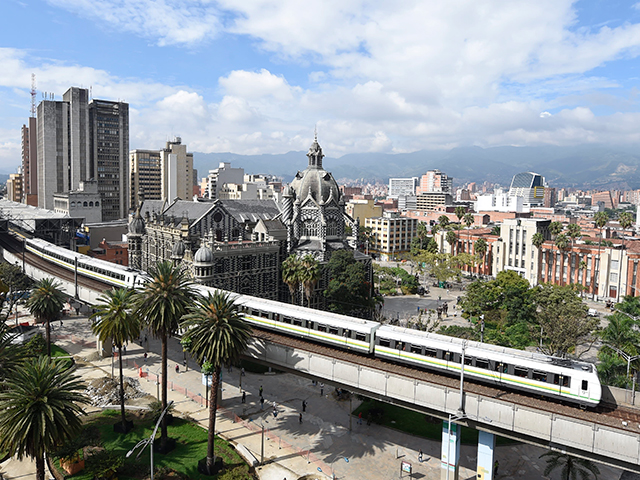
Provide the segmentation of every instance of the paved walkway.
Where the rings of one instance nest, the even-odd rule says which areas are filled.
[[[350,431],[349,402],[336,399],[332,386],[327,384],[321,397],[320,387],[309,380],[289,374],[256,374],[248,372],[242,378],[239,369],[223,372],[222,410],[218,415],[217,428],[219,434],[230,441],[243,444],[260,460],[261,448],[261,426],[267,431],[264,447],[265,466],[257,468],[261,480],[292,480],[306,476],[325,480],[333,474],[340,479],[358,479],[385,480],[398,477],[401,460],[412,463],[415,478],[440,479],[440,441],[427,440],[377,425],[358,425],[357,418],[352,418]],[[183,354],[177,339],[171,339],[169,346],[169,381],[175,389],[169,392],[169,399],[174,401],[177,412],[191,417],[206,427],[208,411],[201,403],[205,393],[201,374],[191,366],[186,373],[182,366]],[[500,463],[499,479],[539,480],[546,464],[537,457],[545,450],[525,445],[496,447],[496,457]],[[138,377],[140,364],[146,376],[140,379],[142,388],[150,395],[157,396],[157,387],[154,379],[160,368],[159,342],[148,335],[148,342],[141,346],[132,344],[127,348],[125,376]],[[86,316],[65,318],[62,328],[58,323],[54,331],[56,343],[79,359],[95,358],[96,350]],[[107,358],[87,363],[79,362],[78,373],[86,380],[111,376],[111,359]],[[30,480],[35,477],[32,463],[9,460],[0,466],[5,478]],[[461,479],[475,478],[476,447],[464,445],[461,456]],[[619,479],[621,471],[602,466],[600,478]],[[303,399],[308,403],[301,425],[298,421]],[[424,452],[424,461],[420,464],[416,458],[420,449]],[[266,403],[262,409],[259,400],[260,387]],[[241,403],[242,390],[247,393],[246,404]],[[272,402],[276,402],[278,416],[274,418]],[[149,352],[145,362],[144,353],[148,346]],[[174,372],[177,363],[181,373]],[[355,399],[351,407],[357,408]]]

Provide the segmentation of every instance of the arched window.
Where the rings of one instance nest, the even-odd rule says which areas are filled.
[[[70,208],[75,208],[76,206],[76,205],[75,201],[72,201],[70,206],[72,207]]]
[[[89,202],[89,207],[93,207],[94,205],[92,201]]]
[[[83,206],[86,207],[88,206],[88,202],[86,201],[84,201]]]
[[[99,207],[100,206],[98,201],[96,201],[95,204],[96,207]]]
[[[327,236],[335,236],[339,234],[338,229],[338,223],[334,220],[330,220],[327,224]]]
[[[304,221],[303,226],[302,232],[302,236],[317,236],[317,226],[315,222],[313,220],[309,219]]]

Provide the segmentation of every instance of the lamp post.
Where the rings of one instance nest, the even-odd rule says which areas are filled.
[[[150,437],[144,439],[139,442],[129,451],[127,452],[126,457],[127,459],[138,447],[142,446],[136,457],[136,459],[140,457],[146,446],[153,443],[156,434],[159,426],[164,416],[170,407],[175,403],[172,400],[162,412],[156,424],[153,432]],[[154,480],[153,445],[150,450],[150,465],[151,471],[150,476],[151,480]]]
[[[607,346],[615,351],[627,361],[627,365],[626,374],[627,380],[628,380],[630,369],[630,363],[635,360],[639,358],[640,358],[640,355],[631,356],[620,349],[611,345],[607,344],[606,343]]]

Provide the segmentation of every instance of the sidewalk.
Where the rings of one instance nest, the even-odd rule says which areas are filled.
[[[257,469],[261,480],[292,480],[308,475],[308,479],[329,479],[333,474],[340,479],[358,479],[385,480],[398,477],[401,460],[412,463],[414,478],[440,479],[440,441],[427,440],[377,425],[358,425],[357,418],[352,418],[352,431],[349,432],[349,402],[336,400],[333,387],[325,382],[324,395],[320,397],[320,387],[307,379],[290,374],[256,374],[248,372],[241,378],[239,369],[233,368],[231,372],[224,370],[221,408],[218,412],[217,433],[229,441],[243,444],[260,462],[261,444],[261,426],[265,427],[264,457],[266,465]],[[176,338],[169,341],[169,367],[168,382],[174,387],[168,393],[178,413],[189,416],[206,428],[208,423],[208,410],[204,405],[205,388],[199,371],[193,369],[195,363],[190,360],[188,373],[184,371],[182,350]],[[500,479],[539,480],[546,464],[537,458],[544,450],[526,445],[496,447],[496,457],[500,464]],[[62,327],[56,325],[54,332],[55,342],[79,360],[95,357],[96,348],[86,316],[64,318]],[[140,365],[145,376],[140,379],[141,387],[150,395],[157,396],[155,376],[160,370],[159,342],[148,334],[149,357],[144,361],[144,346],[131,344],[127,347],[125,376],[138,378]],[[88,381],[94,378],[102,378],[111,374],[111,357],[89,363],[79,362],[78,374]],[[0,465],[0,469],[8,478],[35,479],[32,463],[10,460]],[[475,478],[477,447],[463,445],[461,451],[461,479]],[[618,479],[621,472],[601,465],[602,478]],[[298,422],[303,399],[308,403],[302,425]],[[262,385],[265,401],[264,410],[259,404],[259,390]],[[418,463],[417,458],[420,448],[423,452],[425,461]],[[242,389],[247,393],[246,404],[241,403]],[[274,400],[278,411],[277,417],[272,416]],[[354,399],[351,406],[355,409],[359,403]],[[181,373],[174,372],[177,363]]]

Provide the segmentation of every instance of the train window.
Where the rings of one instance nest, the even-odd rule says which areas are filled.
[[[586,380],[582,380],[581,385],[581,390],[585,391],[588,390],[588,381]]]
[[[361,341],[366,341],[366,335],[364,333],[356,332],[355,339]]]
[[[251,315],[256,316],[261,316],[259,311],[255,310],[252,310],[251,313]]]
[[[294,325],[298,326],[302,326],[302,321],[297,319],[294,319],[293,322]]]
[[[326,325],[318,324],[317,329],[318,331],[322,332],[326,332],[327,330],[327,329]]]
[[[282,318],[282,322],[284,323],[291,324],[292,322],[290,318],[283,316]],[[278,317],[280,315],[275,316]],[[277,318],[275,319],[278,320]]]
[[[527,377],[528,375],[528,370],[524,368],[518,367],[514,367],[514,375],[521,377]]]
[[[329,333],[335,335],[339,335],[339,329],[338,329],[334,327],[329,327],[328,329]]]
[[[563,376],[562,379],[562,386],[566,387],[570,387],[571,379],[571,377],[567,376]]]
[[[436,358],[437,356],[437,350],[429,348],[425,348],[424,355],[429,357]]]
[[[422,347],[418,345],[411,345],[410,350],[412,353],[421,354],[422,354]]]
[[[547,373],[542,372],[534,371],[532,376],[533,380],[541,382],[547,382]]]
[[[379,338],[379,345],[383,347],[390,347],[391,342],[390,341],[389,339]]]
[[[484,369],[489,369],[489,361],[485,359],[476,359],[476,367]]]
[[[472,357],[465,356],[464,363],[466,365],[472,365],[473,359]]]
[[[508,369],[509,365],[504,363],[496,363],[495,366],[495,371],[503,373],[508,373]]]

